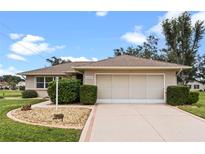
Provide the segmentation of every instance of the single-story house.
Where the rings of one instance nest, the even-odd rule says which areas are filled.
[[[193,82],[188,82],[187,84],[190,88],[192,90],[203,90],[204,92],[205,88],[205,85],[197,81],[191,81]]]
[[[189,69],[192,67],[154,60],[135,57],[136,56],[121,55],[123,56],[117,56],[94,62],[72,62],[30,71],[19,73],[26,76],[26,89],[31,89],[36,90],[41,97],[47,96],[47,90],[48,82],[52,81],[56,76],[63,77],[72,77],[82,79],[83,84],[97,85],[98,89],[97,100],[98,103],[162,103],[166,102],[166,90],[167,86],[172,85],[177,85],[177,73],[184,69]]]

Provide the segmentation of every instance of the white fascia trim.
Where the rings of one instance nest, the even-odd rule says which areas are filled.
[[[120,67],[71,67],[74,69],[84,69],[91,70],[108,69],[108,70],[111,69],[119,69],[119,70],[123,69],[127,69],[131,70],[135,69],[135,70],[150,69],[171,69],[169,70],[176,69],[189,69],[193,68],[189,66],[177,67],[122,67],[118,66]]]

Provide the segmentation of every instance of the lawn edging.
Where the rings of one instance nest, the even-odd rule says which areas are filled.
[[[91,111],[89,116],[83,129],[81,133],[81,135],[79,141],[80,142],[88,142],[91,136],[91,133],[93,125],[95,118],[97,108],[97,104],[96,103],[93,107],[93,109]]]
[[[194,118],[195,118],[203,122],[205,122],[205,119],[196,115],[181,109],[177,106],[172,106],[168,105],[171,107],[181,112],[189,115],[193,117]]]

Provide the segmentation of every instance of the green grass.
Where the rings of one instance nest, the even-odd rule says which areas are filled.
[[[0,90],[0,96],[9,97],[21,97],[22,93],[21,95],[21,91],[17,90]]]
[[[81,130],[69,129],[52,128],[39,126],[30,125],[17,122],[14,121],[8,118],[6,115],[9,111],[22,106],[22,105],[29,104],[34,104],[43,101],[42,99],[28,99],[14,100],[10,100],[0,99],[0,141],[3,142],[16,142],[14,141],[23,142],[55,142],[66,142],[70,141],[73,142],[78,141],[80,136]]]
[[[199,100],[196,104],[190,105],[180,106],[179,108],[183,110],[198,116],[201,117],[205,119],[205,92],[200,92],[199,99]]]

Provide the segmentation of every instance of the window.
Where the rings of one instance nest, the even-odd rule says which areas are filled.
[[[37,77],[36,80],[36,87],[39,88],[44,88],[44,77]]]
[[[54,78],[56,77],[36,77],[36,88],[48,88],[48,86],[49,82],[50,82],[56,79]]]
[[[45,77],[45,88],[49,88],[48,87],[49,82],[53,81],[54,78],[52,77]]]
[[[194,85],[194,89],[199,89],[199,85]]]

